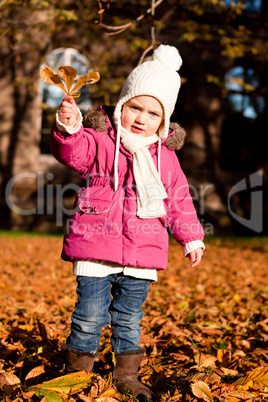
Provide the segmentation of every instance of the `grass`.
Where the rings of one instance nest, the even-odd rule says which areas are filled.
[[[219,245],[225,242],[232,242],[236,243],[245,242],[266,244],[268,241],[268,236],[265,235],[261,236],[246,236],[224,235],[208,235],[204,237],[206,243],[215,243]],[[48,237],[52,236],[61,237],[64,235],[64,231],[59,233],[49,232],[41,232],[23,231],[1,230],[0,228],[0,237],[3,236],[19,237],[24,236],[43,236]],[[171,241],[173,238],[171,235]]]
[[[64,233],[56,233],[38,232],[17,231],[7,230],[0,230],[0,238],[1,236],[20,237],[26,236],[35,237],[63,237]]]

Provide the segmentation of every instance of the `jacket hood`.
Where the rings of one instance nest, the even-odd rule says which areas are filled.
[[[115,128],[113,122],[113,115],[114,107],[110,106],[105,106],[97,110],[93,109],[92,107],[87,110],[84,117],[84,127],[93,129],[98,132],[103,132],[110,128]],[[179,150],[183,147],[186,135],[185,130],[177,123],[170,123],[170,130],[171,130],[167,139],[161,142],[169,149],[175,150]]]

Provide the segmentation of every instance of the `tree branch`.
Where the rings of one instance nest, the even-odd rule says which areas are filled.
[[[155,46],[151,45],[146,49],[145,50],[141,56],[139,61],[138,64],[139,65],[142,63],[145,57],[149,51],[151,51],[154,47]]]
[[[145,13],[136,18],[136,20],[123,25],[117,26],[111,26],[101,23],[103,22],[98,22],[99,25],[106,29],[111,31],[115,31],[116,32],[111,32],[105,34],[108,36],[115,35],[120,33],[126,30],[127,29],[137,21],[141,21],[146,15],[151,13],[153,16],[155,8],[159,6],[164,0],[159,0],[155,2],[154,0],[153,0],[151,8],[147,9]]]
[[[151,45],[146,49],[145,50],[141,56],[138,65],[139,65],[142,63],[145,57],[149,51],[153,49],[155,45],[155,28],[154,21],[155,13],[155,9],[156,3],[155,5],[155,0],[152,0],[151,7],[151,14],[152,18],[151,29]]]

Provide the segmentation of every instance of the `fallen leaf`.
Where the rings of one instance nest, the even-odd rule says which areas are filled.
[[[92,372],[83,371],[75,373],[69,374],[54,379],[28,388],[29,390],[34,392],[38,395],[49,396],[49,393],[54,391],[60,393],[67,394],[71,391],[77,390],[87,386],[92,383],[96,376]]]
[[[201,398],[207,402],[213,402],[213,397],[211,393],[211,391],[209,387],[206,383],[202,381],[199,381],[191,385],[192,391],[195,396],[199,398]]]
[[[253,382],[253,381],[263,386],[268,386],[268,367],[264,367],[264,368],[257,369],[250,372],[245,376],[241,378],[240,378],[233,384],[237,385],[241,385],[243,386],[249,383],[249,382]]]
[[[19,378],[14,374],[9,372],[4,372],[0,374],[0,384],[17,385],[21,384],[21,382]]]

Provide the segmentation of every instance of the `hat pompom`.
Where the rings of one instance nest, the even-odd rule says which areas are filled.
[[[182,64],[182,59],[178,51],[175,47],[167,45],[161,45],[154,51],[153,55],[153,59],[156,60],[165,65],[171,69],[177,71],[179,70]]]

